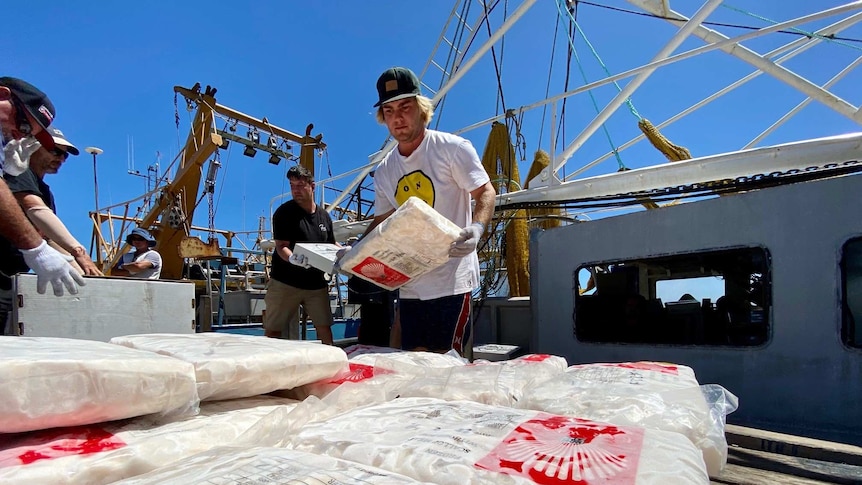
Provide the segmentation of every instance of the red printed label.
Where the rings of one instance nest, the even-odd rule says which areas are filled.
[[[541,362],[546,360],[552,357],[548,354],[530,354],[518,358],[515,360],[520,360],[530,362]]]
[[[25,465],[41,460],[51,459],[74,455],[87,455],[112,450],[126,446],[125,442],[118,437],[99,427],[70,427],[40,431],[19,435],[0,450],[0,468],[12,466]]]
[[[521,424],[487,455],[478,461],[474,466],[487,470],[527,478],[538,484],[546,485],[569,484],[608,484],[629,485],[635,483],[639,459],[643,443],[643,430],[639,428],[622,428],[575,418],[539,413],[536,417]]]
[[[368,257],[350,270],[355,273],[371,280],[379,284],[390,287],[397,287],[402,285],[410,280],[410,278],[373,257]]]
[[[327,382],[333,384],[341,384],[347,382],[359,382],[371,378],[376,375],[389,374],[393,372],[386,369],[376,369],[375,367],[357,363],[349,363],[349,371],[344,374],[339,374]]]
[[[657,372],[674,375],[678,375],[678,366],[670,364],[663,364],[655,362],[633,362],[629,363],[611,364],[614,366],[623,368]]]

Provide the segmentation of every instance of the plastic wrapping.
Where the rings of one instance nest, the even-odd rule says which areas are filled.
[[[717,476],[725,465],[727,458],[727,446],[724,434],[725,416],[736,409],[736,397],[719,386],[713,385],[706,388],[709,392],[705,394],[699,385],[692,370],[686,366],[652,362],[610,363],[575,365],[551,379],[528,386],[519,407],[622,425],[641,426],[645,428],[677,432],[686,436],[701,450],[710,475]]]
[[[314,343],[252,336],[216,333],[200,333],[191,335],[169,334],[151,334],[135,335],[112,338],[111,343],[171,356],[193,364],[197,380],[198,392],[202,401],[232,399],[259,395],[282,389],[289,389],[332,376],[347,367],[347,359],[344,351],[337,347]]]
[[[404,485],[422,483],[407,477],[373,467],[334,458],[279,448],[250,448],[246,449],[219,447],[164,468],[132,479],[121,481],[117,485],[156,485],[171,484],[182,485],[207,484],[262,484],[267,483],[352,485],[357,484],[380,485]]]
[[[449,258],[449,247],[459,236],[461,228],[443,216],[417,197],[411,197],[384,221],[363,237],[339,262],[339,267],[344,271],[389,290],[393,290],[447,262]]]
[[[640,484],[705,484],[709,482],[700,452],[686,439],[679,434],[656,430],[610,425],[534,411],[490,406],[466,401],[449,402],[428,398],[407,398],[354,410],[321,422],[309,422],[288,443],[289,448],[316,454],[322,454],[378,467],[416,479],[441,484],[512,484],[613,483],[619,485]]]
[[[151,416],[82,427],[64,428],[7,436],[0,447],[0,482],[7,485],[18,484],[105,484],[151,471],[181,459],[220,445],[262,445],[259,435],[246,435],[263,421],[269,433],[278,434],[279,428],[289,426],[282,413],[280,420],[267,419],[279,410],[286,411],[297,405],[295,401],[271,397],[250,398],[201,404],[200,415],[183,419],[160,419]]]
[[[401,397],[432,397],[448,400],[466,400],[493,405],[515,407],[522,398],[525,387],[532,383],[545,380],[565,371],[568,365],[564,358],[545,354],[531,354],[511,360],[494,362],[477,361],[470,365],[449,367],[445,369],[430,369],[423,374],[417,376],[398,390]],[[385,357],[376,364],[377,368],[386,367]]]
[[[157,413],[166,414],[189,415],[197,412],[198,397],[193,366],[189,363],[151,353],[95,341],[42,337],[20,337],[0,336],[0,428],[0,433],[12,433],[66,426],[77,426]]]

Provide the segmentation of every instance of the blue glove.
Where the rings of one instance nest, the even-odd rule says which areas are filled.
[[[311,267],[310,263],[308,262],[308,258],[302,254],[298,254],[294,252],[291,255],[288,260],[291,264],[307,269]]]
[[[462,229],[458,239],[452,243],[449,252],[449,257],[464,257],[475,251],[481,237],[485,229],[483,223],[475,222],[470,225]]]

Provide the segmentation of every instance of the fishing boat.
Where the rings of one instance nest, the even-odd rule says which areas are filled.
[[[855,51],[853,28],[862,18],[862,1],[826,8],[809,4],[801,15],[778,21],[711,0],[680,14],[668,0],[629,0],[627,8],[582,2],[476,2],[457,1],[420,76],[437,109],[433,127],[472,137],[487,133],[487,142],[475,142],[498,192],[494,223],[479,248],[484,282],[474,296],[476,343],[504,346],[508,353],[547,353],[565,357],[569,363],[644,361],[676,362],[693,368],[700,382],[720,384],[739,398],[739,409],[727,417],[731,425],[757,428],[761,434],[738,431],[739,440],[775,452],[781,442],[803,459],[830,456],[859,467],[858,446],[862,446],[862,304],[862,216],[854,197],[862,188],[862,134],[857,133],[862,113],[842,80],[853,75],[862,59]],[[191,225],[193,212],[223,149],[233,143],[314,168],[314,154],[324,143],[310,125],[301,135],[217,103],[213,87],[174,88],[197,114],[173,179],[153,193],[160,201],[147,215],[123,218],[154,228],[159,242],[181,248],[164,269],[180,280],[189,260],[201,261],[206,288],[195,304],[222,324],[222,306],[212,306],[213,270],[218,272],[221,302],[241,250],[267,252],[266,246],[231,249],[231,233]],[[541,89],[564,78],[560,93],[504,92],[503,40],[539,34],[517,31],[518,21],[533,14],[553,16],[556,36],[552,40],[570,64],[541,78]],[[332,213],[340,242],[364,232],[372,212],[369,173],[395,142],[387,141],[366,165],[321,181],[320,200]],[[642,40],[656,45],[653,58],[628,59],[622,70],[601,57],[602,45],[588,41],[584,20],[588,8],[599,9],[607,25],[664,24],[676,30]],[[758,133],[740,130],[708,108],[726,99],[744,105],[734,116],[751,117],[763,125]],[[776,97],[792,101],[761,107],[739,94],[749,82],[774,82]],[[491,116],[448,122],[453,105],[491,101]],[[470,71],[481,62],[495,65],[492,89],[478,92]],[[575,85],[571,80],[587,53],[606,72]],[[817,55],[841,65],[824,81],[812,81],[811,67]],[[811,125],[807,140],[781,138],[781,127],[799,122]],[[186,243],[194,230],[226,236],[224,245]],[[670,92],[703,85],[697,102],[668,101]],[[823,134],[816,120],[823,116],[842,118],[847,130]],[[702,126],[698,140],[676,138],[679,121]],[[682,84],[678,77],[697,61],[706,80]],[[108,242],[101,251],[108,266],[125,248]],[[852,483],[859,470],[838,470],[832,479]],[[749,69],[738,77],[728,74],[728,59]],[[124,220],[97,212],[95,226]],[[800,452],[816,439],[840,443]],[[301,146],[297,157],[283,149],[287,142]],[[739,35],[724,34],[728,26],[748,29]],[[623,144],[610,141],[620,134],[632,138]],[[654,102],[653,92],[661,92],[666,105]]]

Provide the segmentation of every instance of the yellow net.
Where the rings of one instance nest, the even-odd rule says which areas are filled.
[[[560,227],[562,220],[562,213],[560,209],[556,208],[536,208],[528,210],[529,219],[534,222],[529,225],[534,228],[548,229]],[[524,183],[524,189],[529,188],[529,181],[536,177],[545,169],[550,166],[550,157],[548,153],[543,150],[536,151],[527,177]]]
[[[529,290],[529,237],[525,210],[497,212],[491,226],[505,230],[505,259],[509,289],[509,296],[529,296]],[[519,189],[518,182],[520,178],[517,161],[506,125],[494,122],[482,158],[483,166],[494,184],[497,193],[511,192]],[[485,251],[484,259],[496,257],[491,251]]]

